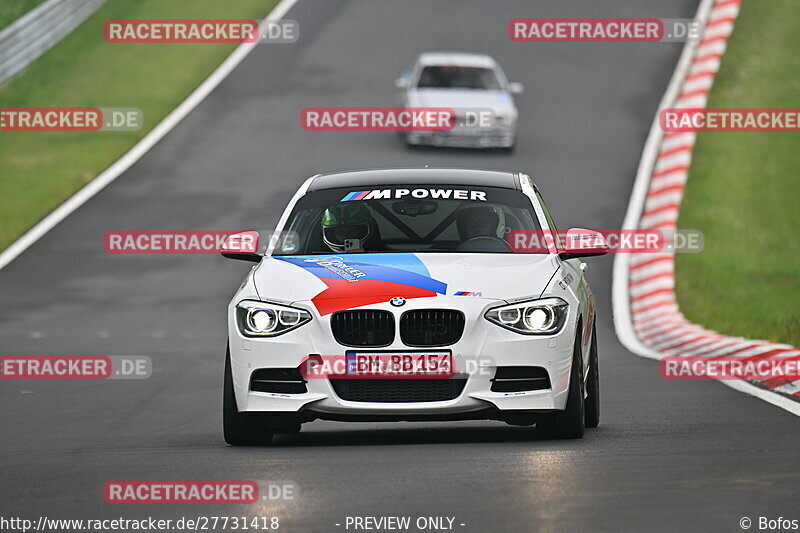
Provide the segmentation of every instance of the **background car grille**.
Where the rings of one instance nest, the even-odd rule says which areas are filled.
[[[458,397],[465,387],[466,379],[459,378],[447,379],[430,378],[416,379],[330,379],[331,385],[336,393],[342,400],[358,402],[397,403],[431,402],[452,400]]]
[[[551,388],[548,372],[545,368],[533,366],[511,366],[507,367],[498,367],[495,376],[492,380],[491,392],[518,392],[540,390]]]
[[[418,347],[424,347],[443,346],[453,344],[461,338],[465,324],[465,318],[463,313],[456,310],[438,309],[411,310],[403,314],[400,321],[400,335],[403,343],[409,346]]]
[[[394,316],[387,311],[369,310],[353,310],[351,311],[341,311],[333,314],[331,318],[331,326],[334,337],[338,343],[346,346],[363,347],[378,347],[387,346],[393,342],[395,334]]]
[[[266,368],[256,370],[251,374],[250,387],[250,391],[285,394],[303,394],[307,392],[306,382],[297,368]]]

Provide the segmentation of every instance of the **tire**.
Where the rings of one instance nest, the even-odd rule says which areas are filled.
[[[590,346],[589,363],[589,370],[586,384],[585,417],[585,426],[593,429],[599,425],[600,417],[600,396],[599,373],[599,363],[596,333],[596,328],[593,324],[592,335],[592,341]]]
[[[271,443],[274,434],[261,415],[250,413],[240,413],[237,407],[233,384],[230,356],[230,351],[228,347],[226,354],[224,377],[223,404],[223,430],[225,442],[233,446],[248,446],[265,445]]]
[[[578,330],[574,345],[572,367],[570,375],[569,390],[566,409],[547,416],[537,423],[537,428],[547,435],[557,438],[582,438],[585,429],[584,380],[584,371],[580,344],[581,334]]]

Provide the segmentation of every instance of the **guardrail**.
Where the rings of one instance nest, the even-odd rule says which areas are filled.
[[[56,44],[73,30],[108,0],[47,0],[11,24],[0,32],[0,85],[22,70]]]

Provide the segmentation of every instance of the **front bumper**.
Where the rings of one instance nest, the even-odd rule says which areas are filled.
[[[515,128],[510,126],[498,126],[490,128],[456,128],[452,130],[431,132],[423,131],[414,131],[406,133],[406,142],[411,145],[417,145],[464,148],[512,148],[515,141]]]
[[[441,348],[408,348],[397,337],[394,343],[378,350],[385,352],[447,350],[452,352],[457,378],[466,378],[466,385],[455,399],[442,401],[398,403],[347,401],[337,395],[328,378],[309,378],[306,384],[307,392],[299,394],[268,393],[249,390],[251,375],[256,369],[273,368],[297,368],[310,354],[341,355],[348,350],[359,350],[342,346],[334,340],[330,327],[330,315],[320,316],[310,302],[295,302],[294,306],[307,309],[315,317],[310,323],[278,337],[262,339],[246,338],[240,334],[233,318],[233,305],[229,310],[229,338],[233,381],[239,410],[248,412],[295,413],[305,412],[310,417],[346,418],[360,415],[383,416],[387,419],[422,417],[429,419],[468,418],[485,418],[487,410],[514,411],[539,411],[562,410],[566,405],[576,323],[574,306],[570,307],[567,322],[560,333],[549,336],[526,336],[507,330],[489,322],[483,316],[486,310],[502,303],[501,301],[465,296],[441,296],[433,298],[412,298],[399,310],[387,304],[372,305],[369,309],[381,309],[394,313],[396,321],[402,312],[414,309],[445,308],[462,310],[466,316],[465,332],[457,343]],[[538,366],[547,370],[551,388],[522,392],[492,392],[492,379],[499,366]]]

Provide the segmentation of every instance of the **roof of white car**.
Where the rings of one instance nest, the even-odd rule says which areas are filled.
[[[318,190],[345,187],[359,187],[394,186],[410,184],[423,185],[491,186],[512,189],[520,189],[519,179],[517,173],[499,171],[453,168],[397,168],[388,169],[358,170],[332,173],[316,176],[308,188],[309,192]]]
[[[424,66],[435,65],[460,66],[490,68],[494,68],[496,64],[495,60],[489,56],[484,54],[463,53],[453,52],[426,52],[419,55],[418,63]]]

